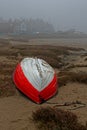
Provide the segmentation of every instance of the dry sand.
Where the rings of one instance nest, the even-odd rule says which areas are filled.
[[[34,103],[30,100],[24,96],[22,95],[17,91],[17,94],[14,96],[7,97],[3,98],[0,99],[0,130],[34,130],[36,129],[34,124],[31,120],[32,114],[32,112],[39,108],[43,106],[54,106],[54,104],[50,104],[44,103],[40,105]],[[65,85],[67,86],[63,86],[58,89],[58,94],[49,100],[49,102],[54,103],[56,102],[60,104],[63,103],[68,102],[72,102],[77,100],[82,102],[86,104],[86,107],[81,108],[74,110],[70,110],[75,113],[76,113],[80,122],[84,124],[87,120],[87,85],[83,84],[75,83],[69,83]],[[81,67],[73,69],[73,71],[83,71],[83,72],[87,71],[87,69],[86,67],[80,68]],[[82,63],[83,65],[84,61],[80,58],[78,56],[78,60],[76,61],[72,61],[76,64]],[[63,108],[65,110],[73,107],[71,106],[67,107],[60,107]],[[85,44],[81,44],[81,47],[85,48],[87,45]],[[66,41],[64,44],[65,45],[69,45]],[[71,45],[74,46],[74,45],[75,44]],[[79,46],[80,48],[80,43]],[[86,60],[85,63],[87,62]],[[56,46],[56,43],[55,44]],[[78,48],[78,45],[77,46]]]

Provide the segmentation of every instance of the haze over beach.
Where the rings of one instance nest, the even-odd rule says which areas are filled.
[[[56,31],[62,30],[63,31],[68,30],[73,28],[78,31],[87,33],[87,19],[86,15],[87,11],[87,1],[85,0],[52,0],[19,0],[11,1],[13,0],[0,0],[0,17],[4,18],[5,19],[14,18],[12,19],[19,18],[26,18],[31,19],[29,18],[38,19],[36,18],[42,19],[47,22],[53,24],[53,27],[54,25]]]

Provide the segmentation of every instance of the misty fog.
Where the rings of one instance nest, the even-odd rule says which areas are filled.
[[[87,10],[87,0],[0,0],[0,18],[8,19],[11,18],[15,19],[16,18],[28,18],[28,19],[32,18],[34,19],[39,18],[44,20],[50,23],[54,26],[56,30],[66,30],[74,28],[75,29],[79,31],[86,32],[87,34],[87,14],[86,16]]]

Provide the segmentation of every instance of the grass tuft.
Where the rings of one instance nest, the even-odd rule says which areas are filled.
[[[78,122],[78,119],[76,115],[68,111],[60,110],[62,109],[58,109],[54,108],[56,109],[49,107],[45,107],[47,108],[41,108],[32,113],[32,120],[33,120],[35,124],[37,124],[38,129],[45,130],[87,130],[87,127],[83,125]]]

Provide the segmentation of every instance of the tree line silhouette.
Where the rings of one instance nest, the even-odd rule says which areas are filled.
[[[42,19],[13,19],[15,20],[11,19],[6,20],[1,18],[0,19],[0,33],[31,33],[29,34],[35,33],[33,34],[38,33],[51,33],[55,32],[53,25],[47,22],[46,22]]]

